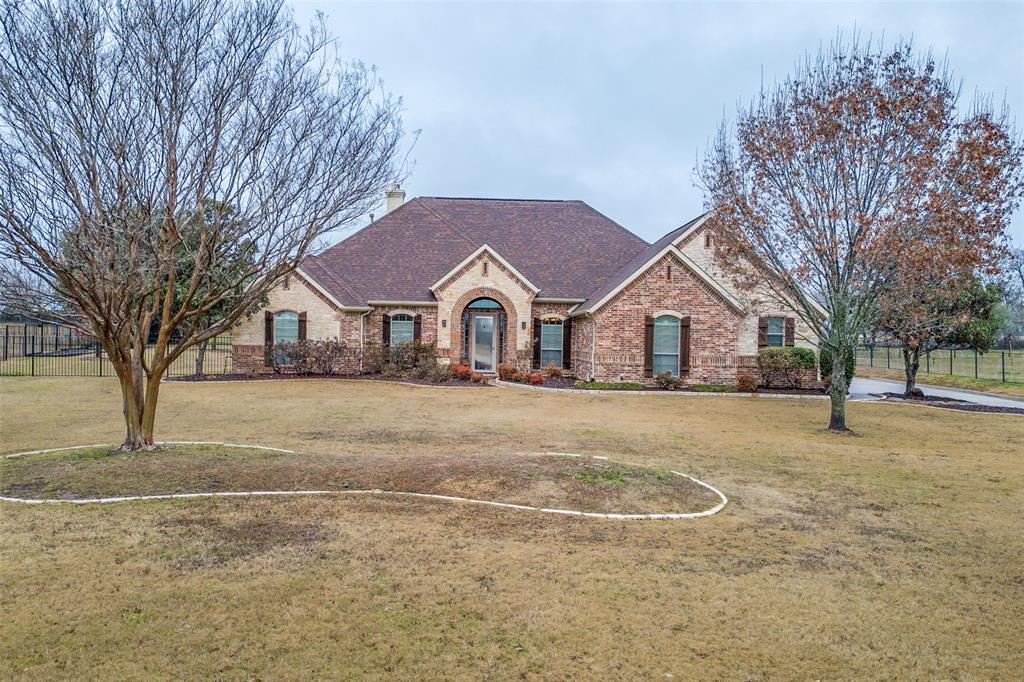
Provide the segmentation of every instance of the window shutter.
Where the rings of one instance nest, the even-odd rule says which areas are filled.
[[[534,369],[539,369],[541,360],[541,336],[542,330],[540,318],[533,318],[533,354],[532,365]]]
[[[298,340],[302,341],[306,340],[307,336],[307,313],[304,311],[298,314]]]
[[[416,314],[413,318],[413,339],[418,342],[421,341],[422,318],[422,314]]]
[[[264,365],[268,367],[272,366],[274,338],[274,316],[272,312],[266,310],[265,315],[265,326],[264,330],[265,334],[264,342],[265,348],[265,352]]]
[[[794,346],[795,342],[795,318],[791,317],[785,317],[784,336],[784,346]]]
[[[687,316],[680,319],[679,350],[679,364],[680,372],[687,371],[690,369],[690,342],[691,318]]]
[[[562,354],[563,360],[563,369],[567,370],[571,370],[572,338],[572,318],[564,318],[563,323]]]
[[[758,347],[759,349],[767,347],[768,343],[768,326],[769,322],[767,317],[759,317],[758,322]]]
[[[391,326],[391,320],[389,314],[386,313],[382,315],[382,344],[386,347],[390,346]]]
[[[650,316],[645,316],[644,339],[644,357],[643,376],[648,377],[653,377],[653,367],[654,355],[653,351],[654,333],[654,318]]]

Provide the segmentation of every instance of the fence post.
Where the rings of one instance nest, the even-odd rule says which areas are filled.
[[[926,351],[926,373],[930,373],[930,349]]]
[[[8,358],[9,330],[9,325],[5,325],[5,330],[3,350],[3,358],[5,362]]]
[[[31,376],[35,377],[35,337],[33,334],[32,339],[31,370]]]
[[[103,376],[103,361],[100,342],[96,339],[93,340],[96,345],[96,355],[99,361],[98,364],[99,369],[98,372],[98,376],[101,377]]]
[[[1002,383],[1006,383],[1005,360],[1005,351],[1001,351],[1001,367]]]
[[[949,349],[949,375],[952,376],[953,374],[953,355],[954,351],[953,349]]]
[[[975,349],[974,354],[974,378],[978,380],[978,353]]]
[[[890,348],[887,344],[886,349],[886,351],[887,369],[891,369],[891,361]]]

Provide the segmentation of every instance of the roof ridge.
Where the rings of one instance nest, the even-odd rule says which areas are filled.
[[[425,195],[415,199],[434,199],[445,200],[468,201],[495,201],[518,202],[573,203],[579,203],[586,204],[582,200],[574,199],[548,199],[526,198],[479,197],[441,196]]]

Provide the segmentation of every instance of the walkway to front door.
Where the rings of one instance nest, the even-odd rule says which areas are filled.
[[[483,373],[494,373],[496,364],[496,315],[476,313],[472,319],[472,336],[471,340],[472,358],[472,366],[475,371]]]

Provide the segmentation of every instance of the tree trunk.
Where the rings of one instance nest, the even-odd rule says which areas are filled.
[[[833,371],[830,388],[831,409],[829,429],[831,431],[844,433],[848,431],[846,424],[846,402],[848,382],[845,372],[845,363],[841,359],[846,357],[846,348],[841,348],[833,355],[836,359],[833,364]]]
[[[919,370],[920,362],[920,348],[910,348],[904,345],[902,349],[905,373],[905,390],[904,395],[909,396],[916,387],[916,376]]]
[[[150,449],[154,447],[153,430],[157,393],[147,389],[140,359],[134,357],[128,362],[119,361],[113,363],[118,377],[123,399],[123,411],[126,429],[126,435],[120,449],[126,451],[133,451],[143,449]]]
[[[205,355],[210,340],[208,339],[201,342],[198,346],[197,357],[196,356],[194,376],[203,376],[204,374],[203,367]]]

